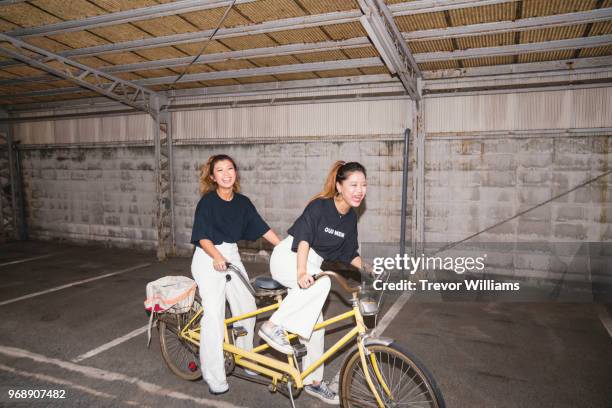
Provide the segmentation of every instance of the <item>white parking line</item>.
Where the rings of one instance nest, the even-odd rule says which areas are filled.
[[[86,359],[94,356],[116,346],[137,336],[147,331],[148,324],[125,335],[115,339],[96,348],[73,359],[70,361],[77,363]]]
[[[187,401],[200,405],[221,408],[242,408],[228,402],[218,400],[196,397],[176,391],[162,387],[156,384],[150,383],[135,377],[131,377],[123,374],[92,367],[76,364],[71,362],[49,357],[17,348],[4,346],[0,346],[0,354],[15,358],[22,358],[27,359],[41,363],[53,365],[66,370],[79,373],[86,377],[100,381],[113,382],[121,382],[137,386],[140,390],[155,396]]]
[[[35,297],[60,290],[80,284],[90,282],[109,277],[132,271],[138,269],[146,267],[152,265],[149,263],[143,263],[129,268],[95,277],[82,280],[70,283],[52,288],[42,291],[33,293],[16,298],[0,302],[0,306],[2,306],[23,300]]]
[[[612,318],[607,311],[607,309],[602,305],[598,305],[597,307],[600,320],[604,327],[608,332],[608,333],[612,338]]]
[[[19,260],[11,261],[3,263],[0,264],[0,267],[27,262],[47,258],[53,256],[59,255],[65,253],[63,252],[59,252],[57,253],[47,254],[45,255],[34,257],[27,258]]]

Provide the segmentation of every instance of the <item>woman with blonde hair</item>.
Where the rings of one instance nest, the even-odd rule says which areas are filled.
[[[279,239],[273,230],[265,223],[248,197],[240,193],[238,169],[234,160],[228,155],[214,155],[201,167],[200,188],[201,198],[196,207],[191,239],[191,243],[195,246],[191,267],[192,274],[198,286],[204,311],[201,323],[200,360],[203,377],[213,395],[227,392],[229,388],[225,374],[223,351],[223,333],[226,298],[233,315],[240,315],[256,310],[255,300],[249,291],[239,279],[226,280],[227,262],[239,268],[244,277],[248,280],[248,276],[240,258],[236,242],[240,240],[255,240],[262,237],[275,246],[279,243]],[[247,335],[237,339],[237,346],[248,350],[252,350],[255,318],[241,320],[241,325],[246,329]]]
[[[283,331],[297,334],[301,342],[306,345],[307,353],[302,362],[304,368],[309,366],[320,358],[324,349],[324,329],[313,331],[315,324],[322,321],[322,309],[330,290],[331,282],[327,276],[316,280],[312,277],[320,272],[323,260],[340,261],[361,269],[362,261],[358,251],[357,215],[354,209],[360,206],[366,194],[367,185],[365,168],[357,162],[344,163],[340,161],[335,163],[328,175],[323,190],[310,201],[301,215],[288,231],[289,236],[276,246],[271,256],[270,267],[273,278],[290,289],[288,294],[277,311],[262,326],[258,333],[274,349],[287,354],[292,354],[293,350]],[[322,381],[324,365],[320,366],[305,378],[305,392],[330,404],[339,405],[338,396]]]

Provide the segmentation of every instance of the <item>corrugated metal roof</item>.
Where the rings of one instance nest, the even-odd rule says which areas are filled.
[[[56,53],[73,49],[187,33],[215,28],[226,10],[226,6],[217,8],[93,28],[86,31],[68,32],[44,36],[27,37],[25,41]],[[612,0],[520,0],[478,7],[460,7],[441,12],[426,12],[396,17],[395,22],[400,30],[406,32],[475,24],[590,10],[596,7],[612,7]],[[32,27],[166,3],[172,0],[73,0],[69,2],[42,0],[30,0],[14,4],[0,6],[0,30],[11,30],[21,27]],[[411,51],[416,54],[511,45],[516,43],[536,43],[565,39],[612,34],[612,20],[590,24],[577,24],[570,26],[427,41],[413,41],[408,44]],[[295,29],[289,28],[279,31],[214,40],[206,45],[205,54],[287,45],[349,39],[368,36],[359,21],[334,24],[325,21],[315,27]],[[234,5],[221,27],[247,26],[276,20],[328,13],[359,10],[357,0],[259,0],[255,2]],[[328,51],[225,61],[207,65],[196,64],[190,67],[188,73],[207,72],[211,70],[248,69],[252,68],[334,60],[375,57],[379,54],[373,46]],[[529,53],[515,57],[488,57],[420,64],[421,70],[430,70],[539,61],[608,55],[612,55],[612,45],[590,49]],[[152,48],[144,48],[128,52],[100,54],[96,57],[75,58],[93,68],[198,55],[206,41],[197,42]],[[259,82],[263,79],[274,80],[289,80],[344,75],[358,75],[387,72],[385,67],[373,67],[357,70],[326,70],[315,73],[307,73],[259,76],[253,79],[239,79],[240,83]],[[122,73],[115,76],[131,79],[173,75],[183,71],[184,67],[160,68],[133,73]],[[44,72],[21,66],[0,69],[0,77],[23,76],[41,76]],[[188,83],[180,87],[206,86],[238,84],[234,79]],[[38,82],[35,87],[55,87],[54,83]],[[388,0],[388,4],[402,3],[406,0]]]
[[[522,11],[522,18],[558,14],[579,11],[589,10],[596,7],[597,0],[523,0]]]

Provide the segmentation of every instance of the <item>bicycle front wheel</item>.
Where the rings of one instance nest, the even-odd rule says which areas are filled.
[[[163,358],[170,370],[179,377],[186,380],[193,381],[200,379],[202,375],[200,367],[199,351],[198,347],[181,338],[180,333],[181,329],[188,323],[200,307],[199,299],[196,299],[191,311],[186,313],[166,316],[160,318],[158,326],[160,345]],[[199,322],[194,322],[193,325],[199,325]]]
[[[360,359],[359,351],[356,347],[346,359],[341,372],[340,381],[340,398],[342,407],[380,407],[368,384],[364,375],[366,369],[385,407],[445,408],[445,404],[442,396],[433,378],[422,363],[409,353],[393,343],[389,346],[379,345],[368,345],[365,370]]]

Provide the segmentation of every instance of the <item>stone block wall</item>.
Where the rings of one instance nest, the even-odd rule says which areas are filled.
[[[477,233],[483,232],[455,249],[459,251],[478,242],[507,244],[499,247],[490,258],[489,272],[513,276],[588,279],[585,268],[588,261],[581,244],[591,242],[612,242],[612,225],[610,219],[612,208],[612,174],[591,181],[612,169],[612,135],[584,135],[578,136],[533,134],[521,137],[500,136],[428,138],[426,146],[425,209],[425,239],[429,244],[456,242]],[[558,249],[550,249],[556,244]]]
[[[110,147],[106,148],[58,148],[24,149],[22,153],[22,165],[29,237],[35,239],[64,239],[76,242],[102,242],[111,245],[149,249],[156,247],[155,212],[154,156],[152,147]]]

